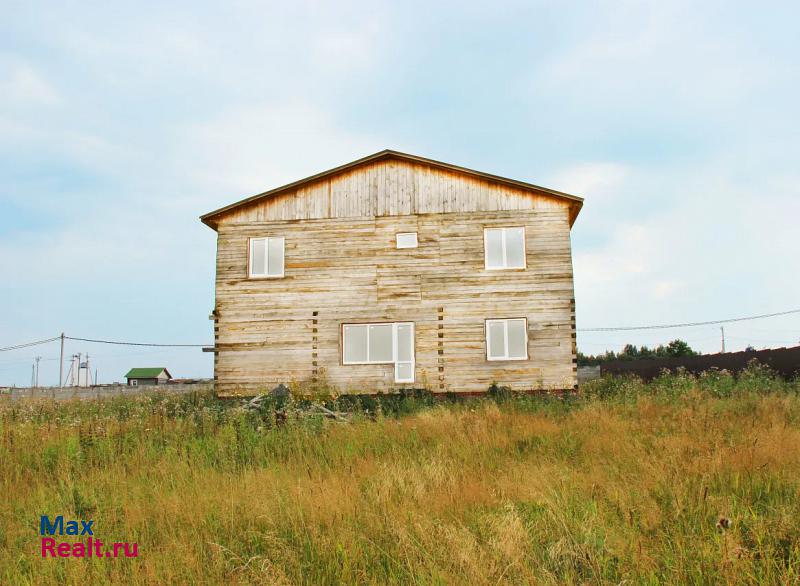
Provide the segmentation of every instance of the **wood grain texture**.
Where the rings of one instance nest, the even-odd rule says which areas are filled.
[[[519,390],[574,388],[574,303],[570,238],[570,203],[414,164],[388,160],[304,187],[297,192],[229,211],[219,219],[218,230],[215,323],[216,354],[214,379],[220,396],[251,395],[294,380],[304,380],[322,372],[343,392],[366,393],[415,386],[441,392],[481,392],[494,382]],[[415,322],[416,383],[395,384],[393,365],[341,365],[340,334],[341,323],[407,321]],[[488,362],[486,358],[484,319],[524,317],[528,318],[528,361]],[[527,269],[489,272],[484,267],[484,227],[526,226]],[[257,280],[247,278],[247,238],[279,235],[285,238],[285,279]],[[396,249],[395,236],[399,232],[418,232],[419,248]]]
[[[394,160],[388,160],[357,168],[280,194],[265,200],[259,200],[227,211],[216,220],[220,225],[231,222],[266,222],[297,219],[306,219],[375,217],[483,211],[502,211],[536,209],[561,209],[570,205],[567,201],[545,194],[461,175],[455,172]]]

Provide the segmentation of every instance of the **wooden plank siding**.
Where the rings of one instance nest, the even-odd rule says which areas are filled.
[[[291,381],[309,379],[318,367],[342,392],[365,393],[408,387],[426,387],[437,392],[483,392],[493,381],[519,390],[566,389],[575,387],[574,304],[570,235],[571,203],[549,195],[536,193],[424,165],[392,160],[381,161],[299,187],[291,192],[230,209],[216,219],[217,247],[215,326],[215,384],[219,396],[252,395]],[[393,365],[341,365],[341,323],[411,321],[415,324],[416,383],[395,384]],[[489,272],[484,267],[484,227],[526,226],[527,269]],[[485,319],[523,317],[528,319],[528,361],[487,362],[484,327]],[[247,279],[248,237],[278,236],[285,237],[285,278]],[[397,232],[418,232],[418,248],[396,249],[395,239]]]
[[[546,193],[537,194],[525,189],[502,185],[486,180],[466,177],[458,173],[425,165],[390,160],[381,161],[290,190],[267,200],[259,200],[228,211],[218,222],[266,222],[299,219],[346,218],[397,216],[422,214],[562,208],[568,203]]]

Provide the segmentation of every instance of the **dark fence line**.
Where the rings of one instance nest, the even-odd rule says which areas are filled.
[[[690,357],[626,360],[617,360],[600,364],[601,375],[609,374],[613,375],[632,374],[648,381],[658,376],[665,369],[672,371],[682,368],[695,374],[714,368],[727,370],[736,374],[745,368],[749,362],[755,359],[760,363],[766,365],[786,379],[800,377],[800,346],[796,347],[764,350],[723,353]]]

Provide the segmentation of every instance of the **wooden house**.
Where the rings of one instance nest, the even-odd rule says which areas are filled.
[[[125,376],[128,386],[153,385],[165,384],[172,380],[171,375],[165,367],[141,367],[139,368],[132,368]]]
[[[342,392],[359,393],[389,392],[402,388],[426,388],[434,392],[481,393],[493,383],[520,391],[573,389],[576,384],[575,313],[570,231],[584,200],[569,194],[407,154],[387,150],[226,206],[200,218],[217,233],[214,369],[215,387],[220,396],[254,395],[281,384],[323,377]]]

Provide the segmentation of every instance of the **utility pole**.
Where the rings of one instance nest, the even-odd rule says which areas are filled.
[[[63,369],[64,347],[64,340],[65,336],[63,331],[60,336],[60,348],[61,346],[60,355],[59,380],[59,389],[63,391]]]
[[[39,385],[39,363],[41,359],[41,356],[36,356],[35,359],[35,385],[38,389]]]
[[[720,325],[721,335],[721,340],[722,348],[721,352],[724,353],[726,352],[725,345],[725,338],[724,327]]]
[[[69,386],[75,387],[77,384],[79,370],[79,366],[80,354],[73,354],[71,357],[71,363],[68,375],[69,381]]]
[[[74,364],[74,356],[72,361],[71,359],[70,367],[66,375],[65,380],[66,381],[67,380],[72,381],[72,375]]]

